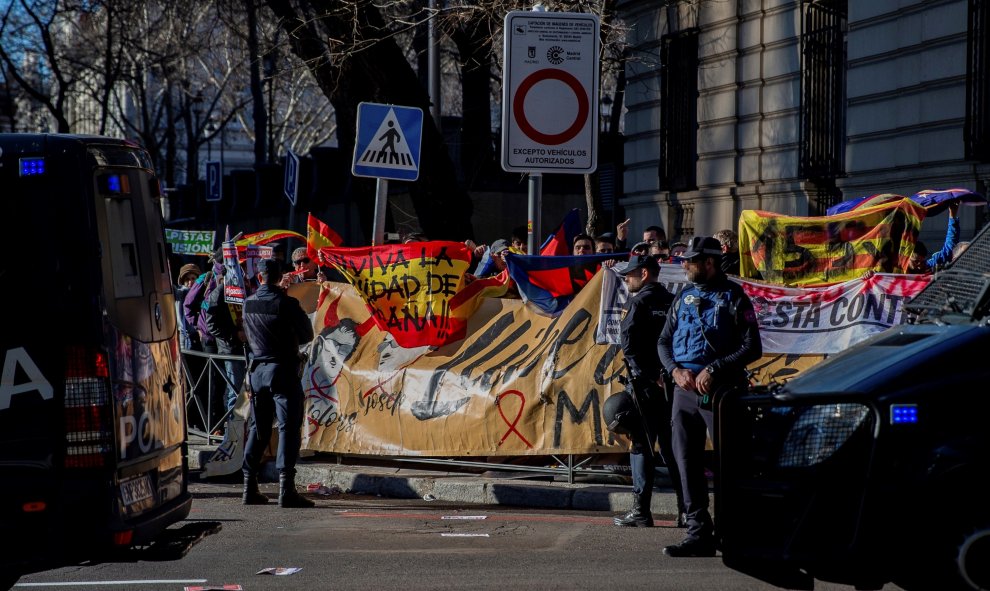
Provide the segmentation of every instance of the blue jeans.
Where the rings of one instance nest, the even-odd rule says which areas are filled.
[[[226,376],[229,382],[227,385],[226,396],[226,409],[229,411],[234,408],[240,390],[243,384],[244,376],[246,372],[245,364],[243,362],[226,360],[224,363]]]

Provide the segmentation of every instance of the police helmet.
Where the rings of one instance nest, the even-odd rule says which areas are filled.
[[[610,431],[617,434],[630,435],[641,430],[641,419],[636,405],[630,394],[626,390],[609,396],[605,401],[603,407],[603,412],[606,428]]]

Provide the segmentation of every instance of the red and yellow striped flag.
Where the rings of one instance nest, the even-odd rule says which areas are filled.
[[[319,256],[320,249],[326,247],[338,247],[342,245],[342,238],[331,228],[310,213],[307,220],[307,255],[314,261],[322,262]]]
[[[903,273],[907,268],[926,210],[911,199],[902,199],[837,215],[817,217],[795,217],[754,210],[742,211],[739,223],[739,241],[741,276],[791,286],[808,286],[829,284],[854,279],[871,270],[886,273]]]

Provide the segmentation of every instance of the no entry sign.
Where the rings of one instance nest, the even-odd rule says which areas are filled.
[[[513,11],[505,16],[502,115],[502,168],[511,172],[571,173],[584,174],[594,172],[597,162],[597,113],[599,70],[599,18],[594,14],[547,12]]]

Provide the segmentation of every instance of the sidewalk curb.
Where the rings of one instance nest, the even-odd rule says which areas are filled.
[[[425,499],[464,504],[493,505],[548,509],[569,509],[585,511],[605,511],[619,513],[629,511],[632,505],[631,486],[596,483],[575,483],[521,480],[508,475],[503,478],[444,471],[312,462],[302,460],[296,467],[296,485],[300,489],[311,483],[321,483],[329,488],[337,488],[344,493],[402,499]],[[656,518],[673,519],[677,511],[676,498],[672,490],[668,487],[655,490],[651,502],[651,511]],[[190,448],[189,455],[190,470],[198,470],[209,458],[214,449]],[[278,482],[278,472],[273,461],[262,464],[259,476],[262,481]]]

